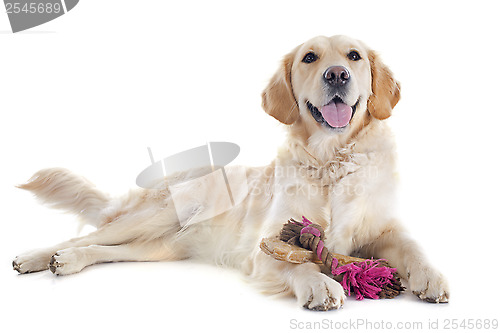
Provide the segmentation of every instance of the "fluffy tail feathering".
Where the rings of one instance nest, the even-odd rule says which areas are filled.
[[[16,187],[31,191],[43,203],[48,205],[53,208],[61,209],[67,212],[75,214],[82,218],[83,222],[97,227],[100,223],[100,213],[106,206],[110,199],[107,195],[96,189],[95,185],[83,177],[76,175],[65,169],[61,168],[51,168],[41,170],[36,173],[26,183]]]

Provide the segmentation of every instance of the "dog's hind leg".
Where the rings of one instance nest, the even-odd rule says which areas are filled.
[[[13,268],[21,274],[35,272],[45,270],[49,268],[48,266],[52,256],[58,251],[69,248],[76,248],[87,247],[91,245],[117,245],[132,242],[134,239],[134,233],[138,231],[129,227],[127,223],[110,223],[91,233],[85,236],[72,239],[50,247],[30,251],[16,257],[13,262]]]
[[[136,261],[150,261],[173,260],[183,259],[181,255],[175,252],[171,246],[171,242],[164,239],[156,239],[146,243],[136,242],[118,245],[105,246],[101,245],[92,245],[84,247],[72,247],[58,251],[52,256],[49,264],[49,268],[51,272],[57,275],[66,275],[80,272],[84,267],[98,263],[111,262]]]

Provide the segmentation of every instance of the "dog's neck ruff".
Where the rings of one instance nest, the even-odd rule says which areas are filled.
[[[336,184],[346,176],[359,170],[368,158],[365,154],[355,152],[355,144],[351,143],[339,148],[335,147],[331,149],[330,153],[327,160],[322,160],[316,156],[310,149],[297,140],[293,140],[288,145],[287,149],[290,153],[289,157],[292,161],[292,165],[298,170],[299,174],[314,182],[321,186],[331,186]]]

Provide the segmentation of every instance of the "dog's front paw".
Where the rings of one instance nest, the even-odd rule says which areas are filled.
[[[306,282],[301,291],[297,296],[300,303],[307,309],[319,311],[326,311],[342,307],[345,301],[345,293],[343,287],[338,282],[327,276],[321,273],[316,274],[308,280]]]
[[[46,270],[50,259],[50,254],[46,254],[45,252],[38,250],[34,250],[36,251],[31,251],[18,256],[14,259],[12,263],[13,269],[17,271],[21,274],[36,272]]]
[[[57,252],[52,256],[49,263],[49,267],[50,271],[56,275],[67,275],[77,273],[81,271],[86,265],[83,261],[83,256],[77,248],[68,248]]]
[[[411,271],[409,275],[409,286],[411,291],[422,300],[433,303],[447,303],[449,298],[449,290],[447,282],[441,273],[431,268],[429,267]]]

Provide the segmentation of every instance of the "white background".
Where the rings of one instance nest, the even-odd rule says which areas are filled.
[[[446,319],[500,319],[495,304],[498,298],[498,174],[500,45],[498,11],[495,2],[425,1],[412,2],[394,1],[227,1],[81,1],[72,11],[58,19],[25,32],[12,34],[6,14],[0,12],[0,128],[1,160],[0,195],[2,228],[0,244],[1,331],[75,332],[132,331],[243,331],[284,332],[293,329],[293,319],[305,323],[327,319],[339,324],[358,319],[395,324],[399,321],[421,322],[425,330],[430,320],[440,319],[442,329]],[[48,272],[19,276],[10,268],[13,257],[29,249],[46,246],[76,235],[76,218],[39,206],[29,193],[14,188],[40,168],[62,166],[84,175],[108,193],[119,194],[135,186],[135,176],[150,163],[146,147],[151,146],[157,159],[211,141],[232,141],[243,148],[236,164],[261,165],[270,162],[284,138],[281,126],[260,109],[260,94],[284,54],[303,41],[318,35],[346,34],[362,40],[380,53],[402,84],[402,98],[390,120],[398,143],[401,183],[401,214],[405,223],[437,267],[448,277],[453,295],[447,306],[422,303],[409,293],[394,300],[348,300],[342,310],[319,314],[300,309],[292,298],[272,298],[260,294],[236,272],[187,261],[174,263],[121,263],[92,266],[73,276],[57,277]]]

